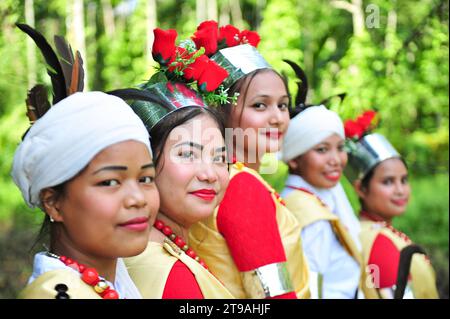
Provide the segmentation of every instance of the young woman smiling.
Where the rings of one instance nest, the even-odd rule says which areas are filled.
[[[131,106],[143,120],[150,133],[152,148],[155,154],[156,175],[155,182],[158,188],[160,197],[160,207],[156,221],[149,236],[147,249],[141,254],[125,260],[130,275],[144,298],[183,299],[222,298],[233,298],[226,288],[208,270],[208,266],[187,243],[189,229],[194,224],[209,217],[222,199],[229,179],[223,124],[220,116],[214,110],[207,108],[199,94],[180,83],[162,82],[146,88],[149,92],[153,92],[161,98],[161,103],[147,103],[143,101],[135,101]]]
[[[145,249],[151,225],[155,218],[159,205],[158,191],[154,182],[155,173],[147,131],[140,120],[125,102],[118,98],[99,92],[76,93],[58,102],[33,124],[15,153],[12,175],[29,207],[40,207],[46,214],[43,228],[50,227],[50,241],[49,250],[35,255],[33,272],[26,287],[20,296],[24,298],[103,298],[107,299],[126,298],[142,298],[129,276],[121,258],[139,254]]]
[[[376,133],[365,135],[359,139],[349,152],[350,166],[346,174],[353,183],[361,204],[360,218],[361,222],[361,238],[364,262],[370,271],[370,275],[373,279],[379,298],[438,298],[435,274],[430,262],[423,249],[414,244],[407,236],[392,226],[392,219],[402,216],[405,212],[410,198],[411,188],[408,179],[408,169],[405,162],[400,155],[384,136]]]

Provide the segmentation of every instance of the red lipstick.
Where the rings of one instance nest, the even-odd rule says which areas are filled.
[[[269,131],[265,134],[268,138],[275,139],[280,139],[283,134],[282,132],[278,131]]]
[[[325,178],[331,181],[332,182],[336,182],[340,179],[341,175],[341,173],[337,173],[339,174],[324,174]]]
[[[212,201],[215,197],[217,194],[215,190],[211,189],[201,189],[189,193],[200,198],[206,201]]]
[[[145,231],[149,226],[149,222],[148,224],[149,218],[147,217],[139,217],[128,220],[127,222],[118,225],[121,227],[124,227],[129,230],[134,231]]]
[[[396,200],[391,200],[392,203],[397,206],[405,206],[407,204],[408,200],[406,199],[400,199]]]

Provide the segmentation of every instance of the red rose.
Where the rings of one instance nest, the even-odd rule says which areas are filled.
[[[244,30],[240,33],[240,39],[242,44],[248,43],[249,44],[255,47],[257,47],[260,41],[260,37],[257,32],[254,31]]]
[[[197,28],[197,32],[199,30],[206,29],[210,29],[210,28],[218,30],[218,23],[216,21],[212,20],[208,20],[200,23]]]
[[[165,65],[168,63],[175,53],[175,43],[177,36],[176,30],[171,29],[167,30],[163,30],[159,28],[153,29],[154,35],[154,40],[152,50],[152,55],[155,61],[159,62],[160,64]]]
[[[364,127],[366,131],[370,126],[372,121],[376,114],[376,112],[375,112],[371,110],[365,112],[360,116],[358,117],[357,122],[363,127]]]
[[[218,88],[221,83],[228,77],[228,73],[225,69],[221,67],[216,63],[210,59],[206,68],[198,80],[198,84],[199,88],[203,91],[211,92]]]
[[[184,78],[188,80],[198,80],[203,72],[207,66],[210,59],[205,55],[202,55],[199,57],[192,63],[187,66],[184,72]]]
[[[204,47],[205,49],[205,53],[208,57],[213,54],[217,51],[217,47],[218,31],[217,22],[213,21],[205,21],[200,24],[193,36],[192,39],[196,45],[197,49]]]
[[[183,70],[185,66],[185,62],[181,60],[185,60],[190,59],[190,57],[195,53],[190,53],[185,49],[181,47],[176,47],[175,52],[173,56],[170,60],[168,64],[169,65],[168,70],[170,72],[174,72],[174,70],[181,71]]]
[[[345,121],[344,126],[345,136],[348,138],[361,138],[364,132],[364,128],[357,122],[350,119],[350,120]]]
[[[239,38],[240,33],[239,29],[231,25],[227,25],[219,28],[219,31],[218,42],[222,44],[221,42],[225,42],[227,48],[228,47],[232,47],[238,45],[240,42],[240,36]]]

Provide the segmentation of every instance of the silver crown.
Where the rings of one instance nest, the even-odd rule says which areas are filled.
[[[401,156],[385,137],[382,134],[374,133],[365,136],[356,142],[350,142],[348,153],[349,160],[344,172],[347,178],[352,182],[357,179],[362,179],[374,166],[383,161],[390,158],[400,158]]]
[[[245,75],[257,69],[272,68],[270,65],[257,50],[254,46],[247,44],[221,49],[210,58],[213,60],[228,72],[229,76],[222,82],[226,89],[230,87],[238,80]]]

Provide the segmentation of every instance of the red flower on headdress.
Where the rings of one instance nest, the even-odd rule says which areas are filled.
[[[177,36],[176,30],[171,29],[167,30],[163,30],[159,28],[153,29],[154,35],[154,41],[152,49],[152,55],[155,61],[163,65],[167,64],[171,60],[175,54],[175,43]]]
[[[240,33],[240,40],[242,44],[248,43],[249,44],[255,47],[257,47],[260,41],[260,37],[257,32],[254,31],[244,30]]]
[[[376,114],[376,112],[371,110],[364,112],[362,115],[357,118],[357,122],[359,122],[362,126],[366,128],[366,129],[369,128]]]
[[[221,46],[226,47],[232,47],[240,44],[240,30],[235,27],[231,25],[227,25],[219,28],[219,32],[218,41]],[[225,45],[223,45],[223,42],[225,42]]]
[[[211,20],[209,21],[204,21],[197,27],[197,31],[193,35],[192,39],[196,45],[197,49],[204,47],[205,49],[205,53],[208,57],[213,54],[217,51],[218,29],[218,25],[216,21]]]
[[[348,119],[350,120],[345,121],[344,128],[346,137],[351,138],[355,138],[359,139],[368,132],[371,128],[372,122],[376,115],[375,111],[370,110],[365,112],[361,115],[355,120]]]
[[[228,73],[225,69],[220,66],[215,62],[210,59],[206,68],[198,80],[198,85],[200,89],[204,91],[211,92],[218,88],[221,83],[228,77]]]
[[[192,63],[187,66],[184,72],[184,78],[188,80],[198,80],[204,71],[207,66],[210,59],[205,55],[202,55],[199,57]]]
[[[345,121],[344,126],[345,136],[349,138],[357,138],[357,139],[361,138],[364,132],[364,128],[357,122],[353,120],[349,119],[350,120]]]
[[[193,53],[189,53],[186,49],[177,46],[175,49],[175,53],[170,60],[168,64],[168,71],[170,72],[174,72],[175,70],[180,71],[184,70],[185,64],[182,60],[186,60],[190,58],[195,54]]]

